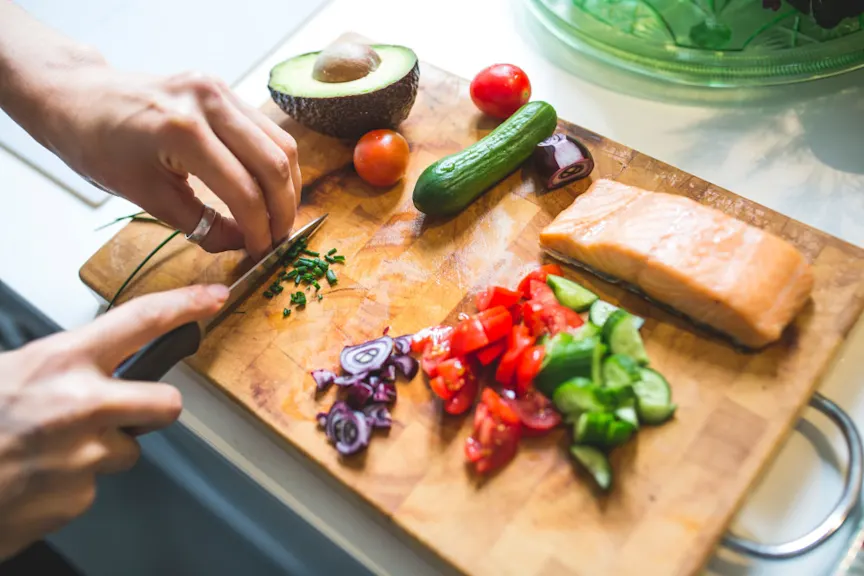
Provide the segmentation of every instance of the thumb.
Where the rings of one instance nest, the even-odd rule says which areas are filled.
[[[224,285],[215,284],[210,286],[196,285],[137,297],[115,308],[83,327],[66,334],[74,342],[73,347],[86,355],[104,372],[110,372],[121,362],[150,341],[186,323],[201,320],[215,314],[227,299],[229,291]]]

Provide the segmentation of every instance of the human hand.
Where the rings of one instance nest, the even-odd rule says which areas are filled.
[[[185,323],[215,314],[227,298],[228,288],[218,285],[212,287],[196,286],[139,297],[116,308],[83,327],[37,340],[15,351],[0,354],[0,559],[13,555],[44,535],[58,529],[87,510],[95,498],[95,474],[117,472],[130,468],[139,458],[140,448],[133,435],[168,426],[177,419],[182,409],[180,393],[170,385],[113,380],[109,377],[119,364],[149,341]]]
[[[254,258],[261,259],[277,242],[291,234],[302,185],[295,140],[259,110],[245,104],[221,80],[191,73],[162,78],[123,73],[103,64],[92,64],[64,74],[63,97],[59,98],[50,128],[54,150],[76,171],[105,189],[130,200],[154,216],[187,234],[193,231],[205,208],[186,181],[190,173],[198,177],[227,205],[233,217],[220,214],[201,246],[210,253],[245,247]]]

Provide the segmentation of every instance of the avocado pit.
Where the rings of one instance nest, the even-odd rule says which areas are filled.
[[[363,44],[351,42],[341,42],[333,45],[321,51],[315,61],[312,74],[314,79],[321,82],[334,83],[348,82],[362,78],[368,75],[379,67],[381,63],[381,59],[378,53],[370,46]]]

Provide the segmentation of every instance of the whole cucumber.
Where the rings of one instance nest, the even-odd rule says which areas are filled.
[[[432,216],[447,216],[460,212],[495,184],[514,171],[531,156],[536,145],[553,134],[557,126],[557,113],[551,105],[542,101],[533,101],[525,104],[486,136],[463,150],[443,158],[427,167],[417,180],[413,193],[413,203],[419,211]]]

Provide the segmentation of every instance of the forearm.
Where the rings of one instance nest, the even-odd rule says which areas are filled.
[[[53,151],[52,138],[52,126],[58,122],[58,108],[63,102],[63,86],[68,73],[84,67],[106,64],[101,55],[94,49],[76,42],[38,21],[10,0],[0,0],[0,107],[38,141]]]

